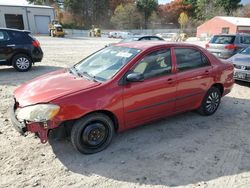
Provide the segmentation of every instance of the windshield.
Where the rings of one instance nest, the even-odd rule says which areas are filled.
[[[110,46],[110,47],[105,48],[90,56],[80,62],[76,65],[74,67],[77,71],[78,73],[82,75],[86,75],[98,81],[105,81],[110,79],[126,64],[141,51],[138,49],[123,47],[114,46]]]
[[[236,36],[231,36],[225,35],[227,36],[219,35],[221,36],[217,35],[219,36],[214,36],[210,42],[210,43],[219,44],[230,44],[234,43],[235,37]]]
[[[248,47],[244,49],[240,52],[238,53],[243,54],[250,55],[250,47]]]

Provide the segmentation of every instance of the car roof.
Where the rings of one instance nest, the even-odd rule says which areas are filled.
[[[217,34],[213,36],[237,36],[242,35],[245,36],[243,35],[250,36],[250,33],[239,33],[235,34]]]
[[[185,43],[172,43],[164,41],[132,41],[134,42],[118,43],[112,45],[114,46],[118,46],[123,47],[134,48],[142,50],[146,50],[152,48],[164,46],[175,47],[192,47],[201,48],[201,47],[196,45]]]
[[[1,28],[0,26],[0,30],[9,31],[21,32],[30,33],[30,31],[26,30],[22,30],[10,28]]]

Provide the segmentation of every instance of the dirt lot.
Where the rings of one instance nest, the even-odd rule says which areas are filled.
[[[38,37],[40,41],[45,54],[43,61],[36,65],[29,73],[19,73],[10,67],[0,67],[0,97],[1,101],[0,108],[0,187],[61,187],[140,187],[218,187],[227,188],[236,187],[250,187],[250,88],[250,84],[238,82],[231,93],[222,99],[221,107],[213,116],[203,117],[193,112],[178,115],[141,127],[118,134],[114,139],[112,144],[105,151],[92,155],[81,155],[73,149],[70,142],[66,140],[50,139],[50,143],[43,145],[32,133],[25,137],[20,136],[12,127],[8,119],[7,110],[12,101],[12,94],[15,88],[21,84],[41,74],[72,65],[84,57],[114,40],[104,39],[91,39],[85,38],[77,39]]]

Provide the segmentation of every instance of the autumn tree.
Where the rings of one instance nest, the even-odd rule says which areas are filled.
[[[231,15],[233,12],[234,11],[241,7],[240,2],[242,1],[240,0],[217,0],[216,3],[217,1],[217,6],[223,7],[226,12],[227,15]]]
[[[111,18],[111,21],[116,28],[119,29],[129,29],[138,28],[139,25],[140,27],[141,17],[141,16],[137,10],[137,9],[135,5],[130,3],[131,4],[122,5],[124,4],[119,5],[115,10],[114,14]]]
[[[113,14],[115,10],[119,5],[120,5],[123,4],[121,5],[131,4],[129,3],[133,3],[136,1],[134,0],[108,0],[109,8],[109,9]]]
[[[107,10],[108,4],[107,0],[91,0],[93,1],[85,0],[64,0],[64,5],[65,9],[71,12],[75,17],[80,26],[84,26],[85,28],[89,28],[93,25],[105,25],[105,21],[109,20],[108,19],[108,14]]]
[[[183,12],[189,12],[192,7],[193,6],[189,4],[185,4],[184,5],[183,0],[175,0],[170,3],[168,3],[164,5],[160,5],[158,10],[161,18],[162,24],[172,23],[177,26],[178,25],[178,21],[179,15]]]
[[[179,17],[178,21],[181,27],[181,31],[183,31],[189,20],[188,15],[184,12],[182,12]]]
[[[250,18],[250,4],[247,4],[243,6],[233,13],[233,16],[243,17],[247,17]]]
[[[137,0],[136,3],[138,10],[143,13],[144,17],[144,28],[147,29],[149,17],[150,17],[154,10],[156,10],[158,6],[158,1],[156,0]]]

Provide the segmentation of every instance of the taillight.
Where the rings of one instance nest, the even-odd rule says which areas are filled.
[[[231,50],[233,50],[237,49],[237,46],[233,44],[229,44],[231,45],[227,45],[226,44],[225,49]]]
[[[35,47],[39,47],[40,45],[40,44],[38,40],[34,40],[33,42],[32,40],[32,45]]]
[[[207,43],[205,46],[205,48],[209,48],[209,44]]]

